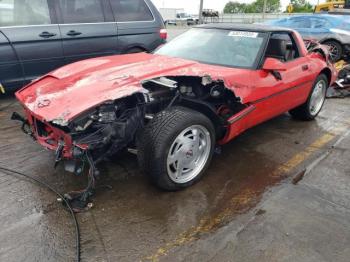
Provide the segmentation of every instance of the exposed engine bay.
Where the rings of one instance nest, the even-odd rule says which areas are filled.
[[[213,81],[209,76],[199,77],[183,77],[162,77],[145,81],[142,83],[145,93],[137,93],[127,97],[113,101],[107,102],[80,116],[64,127],[54,124],[53,126],[62,130],[71,136],[73,145],[79,145],[79,147],[74,147],[72,151],[72,159],[78,159],[84,157],[84,151],[89,151],[92,159],[95,164],[107,159],[122,150],[128,147],[135,147],[136,133],[142,131],[142,127],[152,120],[154,115],[168,107],[175,105],[180,105],[200,111],[212,119],[216,126],[217,140],[225,135],[225,131],[226,121],[232,116],[246,107],[239,102],[239,99],[231,91],[225,87],[223,81]],[[71,171],[81,170],[81,168],[67,168]]]

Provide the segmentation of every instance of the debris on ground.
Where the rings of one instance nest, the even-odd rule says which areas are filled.
[[[350,64],[346,63],[343,59],[335,64],[335,66],[337,69],[339,73],[338,74],[338,78],[334,85],[329,88],[327,92],[327,98],[343,98],[349,96],[350,96]]]
[[[292,181],[293,184],[296,185],[304,178],[306,171],[306,169],[304,169],[295,176]]]

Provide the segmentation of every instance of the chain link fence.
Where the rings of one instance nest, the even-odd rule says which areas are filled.
[[[289,14],[287,13],[265,13],[265,16],[261,13],[243,13],[241,14],[220,14],[219,17],[203,17],[204,23],[255,23],[259,23],[271,20],[285,18],[292,16],[301,15],[310,15],[310,13],[293,13]]]

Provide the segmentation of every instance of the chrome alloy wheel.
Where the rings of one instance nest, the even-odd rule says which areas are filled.
[[[209,158],[211,150],[212,143],[210,134],[208,130],[203,126],[199,125],[194,125],[187,128],[180,133],[176,138],[172,144],[169,151],[167,159],[167,168],[168,174],[170,178],[173,182],[181,184],[186,183],[192,180],[199,175],[205,166]]]
[[[320,80],[320,81],[316,83],[315,87],[313,90],[310,100],[309,106],[310,114],[313,116],[317,115],[320,111],[325,100],[327,87],[327,84],[325,80]]]
[[[329,51],[330,57],[332,61],[335,61],[336,59],[339,55],[340,51],[337,46],[331,43],[328,43],[327,46],[329,47]]]

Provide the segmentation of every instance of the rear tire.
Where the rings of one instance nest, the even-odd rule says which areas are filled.
[[[315,82],[312,89],[307,101],[303,104],[294,109],[290,110],[289,112],[294,118],[306,121],[309,121],[315,119],[322,109],[323,106],[326,98],[326,94],[328,86],[328,81],[327,77],[323,74],[320,74],[315,81]]]
[[[200,179],[209,165],[214,151],[215,141],[215,130],[211,121],[204,115],[198,112],[182,107],[173,107],[156,114],[140,135],[137,143],[139,164],[143,171],[155,185],[164,190],[173,191],[183,189],[192,185]]]

